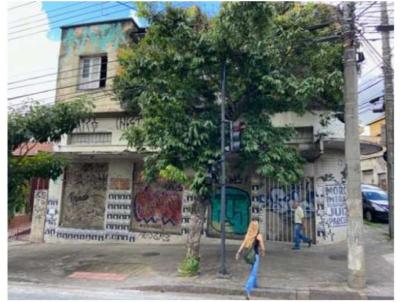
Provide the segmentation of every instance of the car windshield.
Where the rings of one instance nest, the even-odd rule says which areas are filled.
[[[364,191],[365,197],[370,200],[388,200],[387,194],[385,192],[373,191]]]

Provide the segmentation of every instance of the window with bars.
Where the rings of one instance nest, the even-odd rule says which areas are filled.
[[[68,136],[68,144],[73,145],[93,145],[98,144],[100,145],[111,144],[112,134],[107,132],[98,132],[96,133],[73,133]]]
[[[78,89],[83,90],[96,89],[105,87],[106,83],[107,73],[107,65],[108,61],[107,56],[103,55],[104,56],[86,56],[80,58],[80,73]]]

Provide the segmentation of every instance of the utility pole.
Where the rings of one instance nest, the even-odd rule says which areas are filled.
[[[347,171],[347,208],[348,212],[347,243],[348,251],[347,255],[348,277],[348,283],[349,287],[358,289],[365,287],[365,266],[363,236],[363,218],[361,193],[360,154],[359,127],[357,92],[358,88],[357,84],[356,47],[354,19],[355,2],[342,2],[344,7],[343,16],[344,52],[344,91],[345,113],[345,156]]]
[[[384,102],[386,126],[386,138],[387,160],[388,195],[389,201],[389,235],[392,240],[394,237],[394,229],[393,227],[394,223],[393,219],[394,207],[393,198],[394,200],[394,105],[393,82],[393,70],[391,66],[391,55],[389,31],[390,31],[386,1],[381,1],[381,23],[380,30],[382,34],[382,49],[383,63],[384,87]]]
[[[225,276],[228,274],[226,269],[225,260],[226,256],[225,245],[225,222],[226,200],[226,193],[225,195],[226,187],[225,162],[225,109],[225,95],[226,73],[226,62],[224,61],[222,65],[222,72],[221,95],[221,180],[220,178],[221,184],[220,192],[221,194],[221,210],[220,214],[221,232],[221,261],[219,273],[221,276]]]

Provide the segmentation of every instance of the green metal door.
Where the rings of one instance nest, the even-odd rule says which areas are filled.
[[[246,233],[248,225],[250,221],[250,209],[251,203],[249,195],[246,191],[231,187],[226,187],[226,219],[225,226],[227,237],[233,238],[244,235]],[[210,207],[208,223],[208,229],[207,231],[209,236],[219,236],[220,232],[220,213],[221,207],[220,196],[220,192],[217,192],[212,198]]]

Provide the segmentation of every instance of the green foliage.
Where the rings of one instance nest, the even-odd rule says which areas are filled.
[[[29,187],[28,185],[31,178],[35,177],[56,179],[62,172],[67,162],[65,159],[56,156],[52,154],[41,152],[33,156],[27,156],[30,146],[39,143],[56,141],[60,140],[62,135],[70,133],[77,127],[82,119],[88,118],[91,114],[92,104],[84,99],[79,99],[73,102],[57,103],[52,106],[31,106],[29,111],[24,113],[14,112],[9,113],[8,118],[8,214],[10,219],[17,212],[22,210],[25,206]],[[18,147],[26,147],[20,149],[22,153],[15,157],[13,153]]]
[[[187,177],[185,173],[180,169],[172,165],[168,165],[164,168],[166,169],[159,170],[161,171],[159,173],[162,178],[184,184],[185,183],[187,182]]]
[[[296,181],[302,174],[302,160],[296,150],[286,144],[293,134],[293,129],[272,127],[271,116],[276,113],[291,111],[301,114],[316,107],[336,110],[342,106],[342,47],[340,43],[326,42],[317,45],[313,40],[320,37],[334,34],[338,29],[335,23],[323,29],[309,31],[306,26],[322,23],[335,17],[333,8],[324,4],[275,3],[271,2],[224,2],[219,16],[209,19],[198,8],[182,9],[169,6],[164,11],[156,10],[152,4],[141,4],[141,14],[149,20],[150,26],[145,36],[139,43],[124,51],[119,59],[123,72],[115,79],[114,88],[122,103],[140,122],[128,129],[124,135],[130,144],[146,154],[145,177],[149,182],[160,172],[163,177],[188,183],[198,195],[207,196],[212,191],[205,177],[209,165],[215,163],[220,155],[220,107],[216,99],[220,91],[222,63],[226,63],[227,87],[227,119],[243,121],[246,126],[242,138],[243,150],[240,154],[243,162],[251,162],[257,165],[257,172],[285,183]],[[148,154],[154,150],[157,154]]]
[[[184,260],[180,265],[178,270],[181,275],[187,277],[196,276],[199,270],[199,264],[200,266],[199,260],[194,257],[188,257],[184,259]]]

